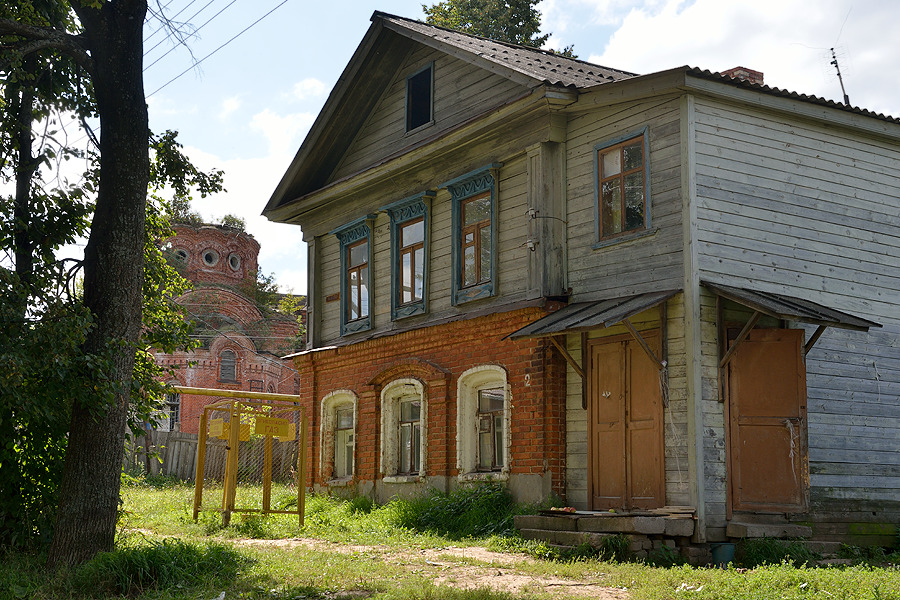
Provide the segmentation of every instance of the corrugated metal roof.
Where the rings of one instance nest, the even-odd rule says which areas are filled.
[[[373,16],[402,29],[430,38],[510,69],[547,84],[580,88],[586,88],[613,81],[632,78],[635,74],[596,65],[575,59],[568,58],[548,51],[506,43],[484,38],[394,15],[376,12]]]
[[[706,282],[701,282],[705,287],[718,295],[775,318],[819,325],[865,331],[872,327],[882,327],[878,323],[857,317],[804,299],[767,292],[756,291]]]
[[[665,290],[600,301],[572,303],[506,336],[511,339],[531,337],[544,337],[572,331],[581,331],[612,326],[634,315],[656,306],[677,294],[681,290]]]
[[[900,118],[875,112],[862,108],[844,104],[833,100],[829,100],[822,97],[803,94],[762,84],[757,84],[744,80],[733,78],[731,76],[694,67],[689,67],[687,72],[691,75],[717,81],[722,81],[736,86],[759,90],[777,96],[794,99],[842,110],[893,123],[900,123]]]

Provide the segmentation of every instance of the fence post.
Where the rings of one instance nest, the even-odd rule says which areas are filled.
[[[195,477],[195,484],[193,514],[193,521],[197,521],[202,500],[203,485],[205,473],[205,460],[206,450],[207,428],[208,411],[205,409],[201,416],[197,450],[197,455]]]

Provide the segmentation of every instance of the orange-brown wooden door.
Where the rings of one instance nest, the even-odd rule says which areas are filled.
[[[802,357],[803,331],[788,329],[762,329],[753,331],[740,345],[730,361],[728,375],[729,397],[730,479],[733,510],[739,511],[772,512],[803,512],[806,508],[807,466],[806,403],[805,365]]]
[[[632,337],[626,336],[593,342],[590,346],[590,370],[588,375],[589,463],[589,479],[591,508],[597,510],[613,508],[654,508],[664,505],[664,468],[663,419],[659,374],[655,364]],[[658,353],[659,335],[655,332],[642,334],[649,346]]]

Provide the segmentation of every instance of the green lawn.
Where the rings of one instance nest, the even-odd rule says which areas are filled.
[[[590,556],[562,559],[533,558],[554,554],[548,547],[509,536],[509,516],[514,509],[500,488],[375,506],[362,498],[348,503],[320,496],[308,497],[306,526],[301,531],[295,515],[236,515],[225,529],[216,510],[205,510],[196,524],[192,518],[193,486],[168,482],[151,485],[140,479],[123,486],[123,506],[116,551],[100,557],[78,569],[45,574],[40,556],[19,553],[0,557],[0,599],[114,598],[218,600],[224,591],[226,599],[336,599],[340,598],[490,600],[518,598],[603,598],[607,588],[615,588],[620,599],[793,599],[900,600],[900,569],[882,556],[877,565],[863,563],[848,567],[798,568],[785,563],[742,569],[711,569],[680,566],[665,568],[630,562],[606,562]],[[258,507],[262,499],[259,488],[239,488],[237,506]],[[271,505],[288,508],[297,500],[290,488],[274,487]],[[204,507],[211,508],[221,501],[221,490],[206,489]],[[496,555],[484,549],[507,551]]]

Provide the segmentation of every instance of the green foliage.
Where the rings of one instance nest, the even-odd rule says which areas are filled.
[[[540,35],[540,12],[535,8],[536,0],[446,0],[430,6],[422,5],[427,23],[509,43],[539,48],[548,40],[550,34]]]
[[[672,567],[686,564],[686,560],[676,549],[666,545],[664,545],[659,548],[650,551],[645,562],[649,565],[659,567]]]
[[[222,217],[221,221],[221,225],[234,229],[241,231],[246,231],[246,220],[239,216],[232,214],[227,214]]]
[[[393,502],[403,503],[398,511],[399,523],[402,526],[421,531],[429,531],[453,539],[486,536],[494,534],[506,534],[514,532],[513,520],[515,504],[509,491],[498,483],[487,482],[469,486],[460,487],[446,495],[435,490],[428,495],[417,499]]]
[[[277,309],[279,301],[279,296],[277,284],[275,280],[274,274],[266,275],[260,271],[250,272],[250,274],[239,287],[239,291],[252,300],[264,314]]]
[[[739,561],[744,567],[751,568],[766,564],[775,565],[786,562],[798,567],[814,563],[823,557],[819,554],[809,549],[801,540],[782,540],[771,538],[743,539],[739,545]]]
[[[176,540],[165,540],[100,554],[72,572],[72,588],[85,596],[101,597],[108,594],[125,595],[136,595],[152,590],[199,587],[210,579],[221,585],[227,585],[235,580],[239,574],[250,566],[251,561],[230,547],[222,544],[197,544]]]
[[[277,311],[296,319],[297,323],[297,331],[296,335],[287,341],[285,350],[290,351],[296,349],[300,349],[304,347],[306,338],[306,327],[304,321],[304,311],[306,304],[306,296],[296,296],[289,293],[281,297],[278,302]]]

